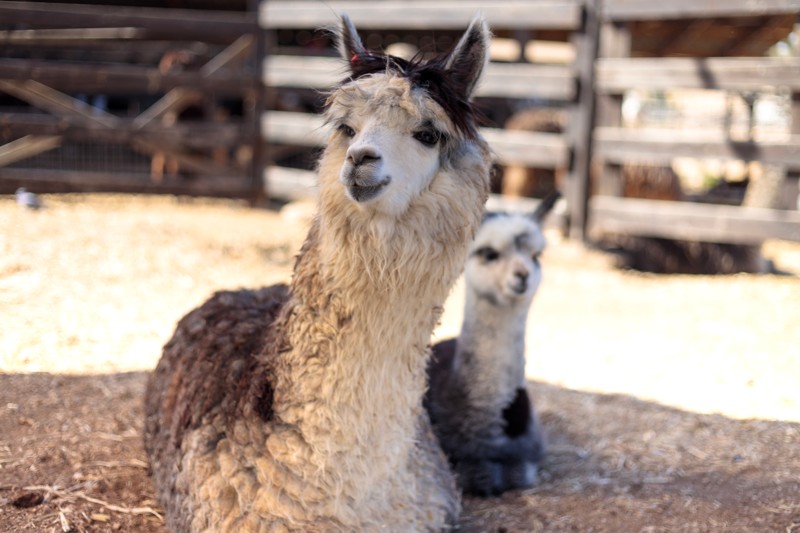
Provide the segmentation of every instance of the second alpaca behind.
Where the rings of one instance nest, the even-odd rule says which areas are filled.
[[[532,486],[537,481],[538,465],[544,455],[544,442],[534,409],[527,392],[525,377],[525,327],[530,305],[541,281],[539,257],[546,244],[540,225],[559,197],[557,192],[542,201],[531,215],[498,213],[487,214],[471,246],[465,269],[466,294],[463,326],[459,338],[446,340],[435,345],[429,371],[429,388],[426,404],[436,434],[455,471],[462,490],[466,493],[486,496],[498,494],[508,490]]]

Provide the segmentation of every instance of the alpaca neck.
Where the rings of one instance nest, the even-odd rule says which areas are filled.
[[[456,374],[473,402],[501,402],[510,401],[517,388],[525,386],[525,328],[531,299],[526,299],[511,305],[498,305],[467,287],[465,314],[454,364]]]
[[[431,333],[440,316],[443,303],[464,262],[467,244],[480,219],[483,190],[478,188],[466,201],[473,216],[451,215],[451,209],[464,210],[464,196],[431,194],[440,204],[412,206],[401,220],[391,221],[353,209],[349,204],[330,206],[324,190],[321,195],[320,214],[299,257],[291,289],[292,297],[276,329],[282,331],[284,349],[275,372],[274,414],[294,436],[284,454],[274,456],[307,487],[317,478],[319,487],[358,480],[359,486],[347,492],[369,498],[372,484],[401,474],[414,446],[426,383],[425,370]],[[430,216],[443,217],[431,222]]]

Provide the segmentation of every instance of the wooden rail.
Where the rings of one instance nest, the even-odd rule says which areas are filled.
[[[171,194],[233,198],[250,198],[252,194],[252,187],[248,178],[223,174],[200,176],[195,176],[190,180],[166,177],[160,182],[154,181],[146,174],[38,169],[33,173],[26,169],[0,168],[0,189],[7,193],[14,191],[17,186],[27,186],[38,192],[62,192],[66,191]]]
[[[603,18],[616,21],[639,20],[686,19],[699,18],[750,16],[779,14],[800,12],[800,0],[677,0],[660,1],[650,0],[605,0],[602,4],[602,12]]]
[[[256,18],[254,13],[237,13],[233,12],[154,8],[33,2],[3,1],[0,5],[0,24],[7,24],[11,22],[37,28],[134,28],[139,30],[137,37],[152,39],[175,40],[189,40],[194,39],[206,42],[225,43],[232,42],[244,34],[253,32],[256,27]]]
[[[208,149],[222,147],[233,147],[252,142],[254,134],[252,125],[242,121],[219,124],[200,122],[196,124],[180,124],[165,126],[158,122],[144,126],[139,126],[139,119],[117,119],[113,127],[87,121],[79,117],[24,113],[0,113],[0,129],[14,136],[35,135],[46,136],[59,135],[68,140],[123,144],[128,143],[137,138],[150,138],[159,139],[171,145],[180,145],[192,148]]]
[[[463,30],[476,13],[481,13],[492,27],[533,30],[540,29],[560,29],[571,30],[578,29],[581,24],[581,2],[577,0],[539,0],[534,7],[528,0],[498,0],[490,4],[477,0],[447,1],[409,0],[399,1],[385,0],[377,2],[349,1],[333,1],[321,3],[315,0],[287,1],[269,0],[262,3],[259,17],[261,26],[266,29],[287,28],[317,29],[336,25],[338,13],[347,13],[361,30],[394,28],[413,29],[454,29]]]
[[[800,170],[800,135],[794,135],[782,140],[744,141],[733,140],[720,133],[677,130],[633,129],[606,127],[601,127],[594,130],[594,150],[597,155],[615,163],[644,163],[668,165],[677,157],[685,157],[703,159],[709,158],[731,160],[760,161],[767,164],[781,165]]]
[[[102,66],[91,63],[67,63],[56,61],[29,60],[0,58],[0,79],[11,80],[35,80],[46,85],[68,91],[111,94],[162,93],[177,87],[190,87],[197,90],[211,91],[223,96],[238,95],[255,88],[257,76],[249,78],[240,71],[230,72],[221,71],[212,76],[206,76],[200,72],[160,73],[158,68],[133,65],[116,65]]]
[[[571,101],[576,93],[576,85],[573,74],[568,66],[548,65],[491,63],[487,67],[485,77],[477,89],[476,96],[483,97],[487,96],[517,98],[539,98],[552,100]],[[264,71],[264,81],[267,86],[278,87],[302,87],[318,89],[327,89],[341,82],[345,75],[345,67],[340,59],[329,57],[309,57],[272,55],[265,60]]]
[[[766,238],[773,238],[800,241],[800,212],[779,210],[681,202],[673,202],[604,196],[594,196],[589,202],[592,223],[591,230],[592,234],[615,233],[712,242],[723,242],[745,244],[759,244]]]
[[[800,91],[800,58],[716,58],[702,59],[680,58],[600,58],[596,63],[596,90],[601,93],[620,93],[630,88],[648,89],[695,88],[706,89],[741,90],[756,90],[778,86]]]

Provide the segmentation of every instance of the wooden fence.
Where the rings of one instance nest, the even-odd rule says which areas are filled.
[[[314,1],[286,1],[270,0],[261,3],[260,25],[269,33],[268,42],[276,42],[278,32],[285,29],[310,31],[332,24],[332,12],[347,12],[359,29],[366,33],[377,31],[385,35],[401,31],[425,32],[430,35],[462,32],[476,12],[481,11],[496,34],[524,31],[530,36],[537,32],[561,32],[583,51],[578,57],[591,57],[596,40],[587,30],[583,15],[584,9],[579,0],[551,0],[538,2],[535,10],[530,9],[530,2],[498,1],[489,5],[468,1],[410,2],[390,1],[374,2],[335,2],[325,5]],[[565,65],[491,62],[477,93],[478,100],[499,99],[506,101],[536,100],[565,108],[575,121],[588,123],[591,108],[580,104],[590,99],[590,83],[580,83],[580,77],[591,75],[591,65]],[[587,165],[586,143],[576,131],[563,134],[505,130],[498,127],[486,127],[481,130],[498,156],[498,163],[549,168],[571,168],[573,173],[568,180],[568,205],[579,206],[583,181],[577,176],[586,171],[570,163],[574,157]],[[273,90],[312,88],[318,90],[328,89],[342,78],[342,64],[329,48],[317,49],[313,56],[308,50],[274,44],[265,62],[265,84]],[[265,111],[263,129],[269,145],[320,146],[326,135],[317,114],[272,110]],[[314,175],[300,170],[271,166],[267,172],[267,184],[272,193],[284,196],[303,196],[313,193]],[[583,214],[577,208],[570,216],[579,219]]]
[[[262,0],[252,12],[235,12],[91,6],[29,2],[0,2],[0,45],[13,52],[0,58],[0,90],[43,112],[13,112],[0,114],[0,193],[20,184],[36,189],[48,184],[72,190],[116,190],[247,197],[259,202],[262,194],[285,199],[314,194],[313,160],[326,135],[318,115],[323,93],[344,75],[329,37],[318,29],[335,25],[337,12],[348,12],[370,46],[411,40],[420,47],[444,48],[478,11],[487,18],[496,36],[520,44],[518,57],[492,61],[477,96],[487,109],[553,108],[567,117],[563,133],[506,130],[502,126],[506,113],[482,130],[498,157],[498,164],[557,169],[566,176],[561,184],[565,197],[556,220],[578,239],[616,233],[756,244],[770,237],[800,240],[800,213],[796,210],[800,154],[800,58],[764,57],[765,44],[784,38],[800,13],[800,0],[672,0],[513,0],[488,3],[471,0],[346,1]],[[638,129],[625,128],[620,115],[624,95],[631,90],[713,89],[733,92],[760,90],[777,87],[791,95],[792,131],[781,139],[733,138],[726,132]],[[632,162],[669,166],[678,157],[755,161],[780,170],[785,209],[729,206],[623,197],[622,167]],[[126,146],[138,154],[166,157],[178,163],[180,174],[155,179],[151,172],[123,173],[74,171],[19,164],[71,142],[87,141]],[[221,121],[168,121],[191,102],[203,101],[207,111],[226,98],[241,101],[242,113]],[[76,97],[77,93],[127,96],[148,104],[123,116],[87,106]],[[550,62],[524,55],[525,42],[562,43],[573,51],[570,61]],[[161,70],[152,61],[174,49],[194,51],[194,63],[183,69]],[[135,45],[141,56],[119,54],[120,45]],[[496,194],[492,205],[515,206],[512,200]],[[223,148],[228,158],[216,159],[214,148]],[[528,209],[533,203],[521,198],[516,205]]]
[[[646,0],[604,0],[600,14],[601,28],[600,56],[595,62],[596,125],[592,137],[592,153],[599,167],[597,188],[587,204],[590,234],[618,233],[682,239],[749,244],[759,243],[770,237],[800,240],[800,215],[797,211],[798,177],[800,170],[800,57],[730,57],[746,51],[760,39],[772,42],[780,27],[793,23],[800,12],[800,2],[791,0],[710,2],[690,1],[653,2]],[[789,135],[777,140],[735,139],[726,131],[694,131],[626,128],[622,126],[622,98],[626,90],[708,89],[734,92],[759,91],[778,87],[790,92],[792,109]],[[784,204],[794,210],[770,209],[766,204],[758,207],[736,207],[698,203],[622,198],[621,165],[631,163],[670,165],[678,157],[704,159],[756,161],[779,169]],[[680,51],[682,42],[714,42],[714,25],[726,26],[720,17],[756,17],[756,24],[740,35],[733,33],[710,48],[697,50],[693,57],[648,57],[632,57],[632,33],[637,25],[667,19],[681,25],[659,52]],[[737,32],[736,28],[728,25],[727,32]]]
[[[253,198],[262,192],[260,171],[256,170],[251,153],[259,151],[256,104],[262,90],[253,53],[258,34],[255,14],[190,10],[8,1],[0,3],[0,43],[5,51],[0,58],[0,90],[17,100],[4,102],[5,112],[0,117],[0,133],[5,144],[0,147],[0,185],[5,193],[22,184],[36,191],[61,190],[153,192]],[[249,147],[248,161],[237,164],[231,154],[242,147]],[[202,120],[182,120],[182,113],[193,107]],[[112,112],[104,106],[110,101],[122,101],[122,108]],[[222,100],[236,103],[238,114],[221,107]],[[93,157],[91,168],[75,168],[74,164]]]

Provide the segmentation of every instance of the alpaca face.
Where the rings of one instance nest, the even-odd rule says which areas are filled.
[[[343,195],[362,210],[394,216],[404,213],[414,201],[429,188],[443,166],[447,166],[450,157],[478,138],[471,95],[487,61],[489,34],[485,22],[476,18],[450,54],[427,61],[408,60],[366,50],[349,19],[343,15],[339,43],[340,53],[350,66],[350,76],[328,99],[327,119],[334,129],[322,166],[329,161],[337,166],[338,185]],[[331,184],[321,180],[323,187]]]
[[[346,196],[363,208],[391,215],[401,214],[413,200],[426,189],[439,170],[446,138],[445,132],[452,128],[443,110],[426,96],[421,89],[415,89],[405,78],[383,74],[360,80],[355,86],[343,88],[329,110],[336,131],[331,147],[344,153],[338,180],[344,188]]]
[[[467,287],[479,297],[497,306],[528,306],[541,281],[541,267],[538,259],[545,247],[545,240],[539,224],[528,216],[500,214],[488,217],[481,226],[471,247],[465,271]]]

